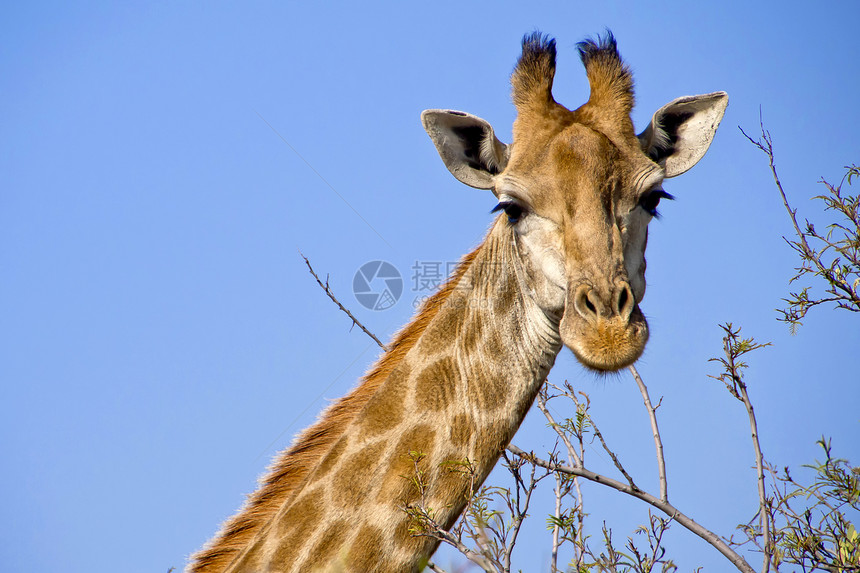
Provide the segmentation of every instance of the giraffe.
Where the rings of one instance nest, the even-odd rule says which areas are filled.
[[[192,558],[188,573],[336,571],[347,572],[414,572],[422,569],[439,542],[416,533],[408,511],[419,503],[433,510],[435,522],[449,529],[463,511],[473,482],[482,483],[519,427],[563,345],[587,368],[599,372],[616,371],[639,359],[648,338],[648,326],[639,306],[645,292],[647,227],[661,199],[672,197],[662,189],[662,180],[682,174],[699,161],[709,147],[729,100],[724,92],[678,98],[658,110],[647,127],[637,136],[630,115],[634,101],[632,74],[620,58],[612,33],[577,45],[591,87],[588,102],[573,111],[556,102],[552,93],[556,56],[555,40],[538,32],[525,36],[511,80],[516,115],[511,145],[501,143],[486,120],[453,110],[426,110],[421,120],[449,172],[468,186],[493,191],[499,212],[483,242],[463,259],[446,284],[421,307],[412,321],[395,335],[388,349],[351,392],[332,405],[280,455],[239,513],[225,523],[218,536]],[[472,477],[452,468],[469,465]]]

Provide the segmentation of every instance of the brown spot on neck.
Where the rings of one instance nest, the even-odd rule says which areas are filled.
[[[348,553],[347,560],[347,570],[358,572],[379,573],[392,571],[379,556],[390,552],[385,550],[389,542],[378,527],[365,525],[358,532]]]
[[[343,460],[338,469],[338,473],[334,474],[330,490],[333,502],[336,506],[351,507],[357,507],[361,505],[365,497],[371,489],[375,478],[375,471],[387,445],[383,439],[360,449]]]
[[[410,369],[404,360],[394,369],[383,384],[369,401],[362,415],[361,424],[361,431],[366,437],[375,436],[396,425],[403,419],[404,413],[403,405],[407,397]]]
[[[456,363],[452,357],[446,356],[433,362],[417,375],[415,381],[415,406],[420,410],[439,411],[444,410],[452,404],[456,398],[458,388],[461,383],[461,377]]]

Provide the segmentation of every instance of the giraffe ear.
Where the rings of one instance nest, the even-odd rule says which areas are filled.
[[[715,92],[710,94],[681,97],[660,108],[654,115],[649,126],[638,136],[643,152],[664,168],[666,178],[677,176],[687,171],[701,159],[710,146],[728,104],[728,95],[724,92]]]
[[[495,176],[502,172],[507,165],[509,154],[508,146],[497,139],[490,124],[482,119],[464,112],[449,110],[426,110],[421,114],[422,124],[436,147],[439,154],[449,171],[460,181],[472,187],[491,190],[494,186]]]

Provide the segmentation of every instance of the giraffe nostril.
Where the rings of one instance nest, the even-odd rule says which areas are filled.
[[[632,290],[626,281],[619,281],[614,288],[610,287],[601,294],[600,290],[587,285],[581,285],[576,289],[573,304],[576,311],[580,316],[590,322],[594,321],[607,320],[617,317],[624,319],[629,319],[635,306]]]
[[[597,320],[604,308],[604,307],[596,293],[593,289],[586,285],[581,285],[577,288],[574,300],[574,307],[579,315],[589,321]]]
[[[624,319],[628,319],[632,313],[635,306],[635,301],[629,283],[623,281],[617,287],[617,306],[615,310],[620,317]]]
[[[618,299],[618,307],[617,307],[619,314],[621,314],[627,303],[629,299],[628,289],[627,289],[625,284],[625,288],[622,288]]]

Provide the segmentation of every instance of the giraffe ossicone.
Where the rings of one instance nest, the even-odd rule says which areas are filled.
[[[463,511],[471,486],[482,483],[521,423],[563,345],[569,347],[582,364],[595,371],[614,371],[632,364],[641,355],[648,338],[648,325],[639,308],[645,292],[646,229],[665,193],[661,182],[689,170],[706,153],[729,101],[724,92],[678,98],[658,110],[647,127],[637,136],[632,123],[633,81],[611,34],[597,41],[587,40],[577,46],[591,87],[588,102],[573,111],[556,102],[552,93],[556,54],[555,41],[537,32],[526,37],[510,82],[516,111],[512,145],[502,144],[487,121],[457,110],[427,110],[421,120],[449,171],[465,185],[493,191],[499,213],[482,244],[466,256],[448,282],[424,304],[355,389],[325,410],[277,459],[240,512],[226,522],[218,535],[193,558],[187,570],[192,573],[333,571],[362,573],[418,571],[437,547],[437,540],[418,534],[411,511],[419,503],[432,508],[437,524],[449,529]]]

